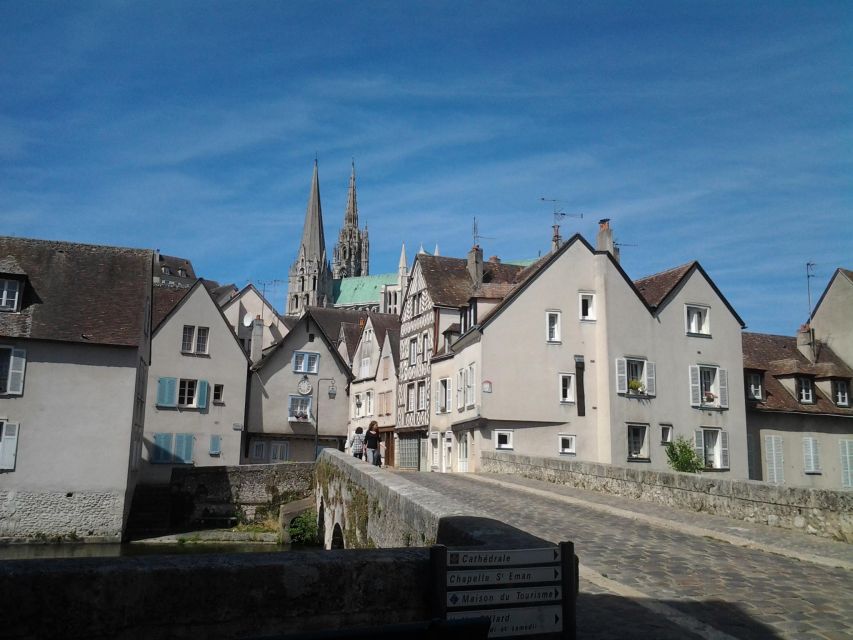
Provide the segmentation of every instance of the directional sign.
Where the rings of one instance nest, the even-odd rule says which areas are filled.
[[[546,602],[561,601],[562,592],[559,586],[543,586],[541,587],[532,587],[501,589],[454,591],[447,593],[447,608],[456,608],[478,606],[482,607],[489,606],[501,606],[524,603],[531,604]]]
[[[502,585],[547,582],[557,582],[561,580],[562,575],[560,567],[514,567],[505,569],[487,570],[469,570],[447,571],[447,587],[454,587],[495,586]]]
[[[562,606],[558,605],[526,608],[495,609],[455,612],[448,612],[447,619],[457,619],[477,617],[489,617],[491,621],[489,637],[517,636],[561,632],[563,625],[563,617]]]
[[[496,550],[449,550],[447,556],[447,567],[479,566],[477,567],[522,565],[555,563],[559,563],[561,559],[559,547],[552,548],[528,549]]]

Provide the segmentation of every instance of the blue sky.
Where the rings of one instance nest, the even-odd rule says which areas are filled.
[[[343,218],[351,158],[356,158],[361,222],[370,225],[372,273],[395,271],[402,241],[411,257],[419,246],[462,257],[472,244],[472,220],[477,218],[485,254],[508,259],[532,258],[548,250],[553,214],[541,197],[557,199],[564,211],[585,216],[563,220],[564,238],[577,230],[594,242],[598,218],[611,218],[627,273],[635,279],[697,258],[752,330],[792,334],[807,315],[805,262],[815,261],[814,301],[837,266],[853,268],[853,99],[853,4],[846,2],[427,2],[32,2],[0,0],[0,232],[13,235],[152,248],[190,258],[201,276],[239,284],[285,279],[299,240],[315,153],[319,155],[321,190],[329,253]],[[286,287],[267,288],[280,308]]]

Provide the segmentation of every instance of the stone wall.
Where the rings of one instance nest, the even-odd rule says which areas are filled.
[[[0,489],[0,539],[7,541],[29,541],[88,540],[102,542],[117,542],[121,539],[125,499],[124,492],[96,491],[51,492],[45,491],[34,492],[15,489]]]
[[[482,451],[481,456],[482,472],[520,475],[525,477],[633,498],[640,500],[794,530],[853,543],[853,492],[786,487],[748,480],[731,480],[714,473],[694,474],[671,472],[659,472],[563,459],[526,456],[512,453]]]
[[[270,518],[277,519],[280,505],[310,496],[313,491],[313,462],[305,462],[220,467],[175,468],[172,473],[171,484],[173,501],[183,513],[184,518],[191,522],[206,518],[236,517],[242,521],[250,522]]]

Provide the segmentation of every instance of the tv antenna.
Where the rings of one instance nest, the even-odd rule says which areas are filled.
[[[540,201],[553,203],[553,221],[554,225],[558,225],[562,219],[567,217],[580,219],[584,218],[582,213],[565,213],[560,205],[566,204],[566,202],[561,200],[543,197],[540,197]]]
[[[492,237],[484,236],[480,235],[478,229],[478,224],[475,216],[473,219],[473,227],[472,232],[473,240],[475,245],[479,245],[479,239],[495,239]]]
[[[268,285],[272,289],[276,289],[286,281],[279,279],[273,279],[265,281],[260,280],[256,283],[261,286],[261,295],[265,300],[269,300],[266,294],[266,289]],[[263,316],[264,310],[262,306],[262,308],[261,319],[264,320]]]
[[[815,277],[814,271],[815,263],[811,262],[806,262],[805,268],[806,268],[807,287],[808,303],[809,312],[808,313],[808,318],[810,322],[812,315],[811,291],[810,289],[810,280]]]

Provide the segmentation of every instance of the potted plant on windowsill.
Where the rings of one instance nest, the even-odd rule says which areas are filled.
[[[712,404],[716,401],[716,396],[713,392],[707,391],[705,392],[704,393],[704,402],[707,404]]]
[[[644,386],[641,381],[634,379],[628,380],[628,389],[630,394],[639,395],[644,393]]]

